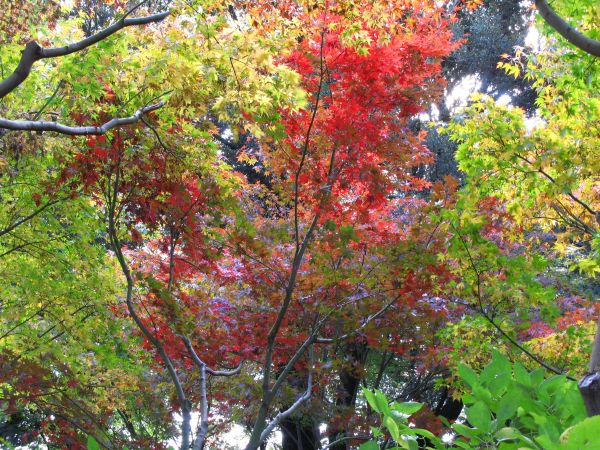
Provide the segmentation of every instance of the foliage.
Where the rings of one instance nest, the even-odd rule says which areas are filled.
[[[76,391],[90,407],[89,420],[71,428],[55,421],[57,404],[32,400],[24,379],[14,376],[3,381],[14,398],[7,409],[30,407],[45,413],[53,438],[75,448],[88,433],[101,445],[160,446],[176,411],[184,415],[183,438],[188,439],[191,408],[205,411],[207,399],[203,370],[246,362],[250,367],[233,395],[213,394],[222,413],[255,423],[254,432],[262,434],[278,409],[285,408],[302,389],[285,379],[290,370],[309,380],[318,369],[320,382],[314,389],[330,390],[337,370],[346,370],[342,359],[317,350],[318,363],[309,360],[307,349],[318,337],[330,345],[339,340],[378,346],[388,327],[398,320],[422,321],[433,313],[427,304],[413,306],[431,279],[430,270],[435,258],[424,254],[404,266],[398,255],[430,245],[432,229],[419,230],[408,214],[427,204],[412,194],[429,186],[411,170],[431,160],[419,134],[406,132],[408,121],[441,94],[441,59],[456,46],[448,27],[450,17],[433,1],[418,6],[400,1],[358,6],[351,1],[305,9],[301,4],[236,3],[234,10],[213,2],[176,2],[167,18],[146,28],[127,27],[79,53],[38,62],[25,82],[2,100],[2,115],[18,118],[33,106],[38,111],[23,118],[47,118],[82,126],[127,116],[160,98],[159,107],[132,126],[85,139],[44,135],[28,142],[14,132],[3,135],[5,190],[19,200],[6,205],[6,218],[22,217],[3,243],[11,254],[1,261],[14,276],[22,276],[28,264],[31,275],[25,292],[7,278],[6,290],[19,301],[5,323],[8,331],[23,308],[32,316],[31,338],[40,351],[5,373],[37,371],[45,389],[56,385],[91,386],[89,391]],[[97,4],[97,11],[62,19],[56,34],[40,25],[40,30],[52,38],[42,46],[61,46],[98,31],[103,18],[127,14],[122,4]],[[218,147],[220,123],[226,123],[230,135],[251,134],[259,145],[236,156],[249,167],[258,163],[268,183],[254,186],[224,161]],[[68,247],[46,249],[67,256],[64,273],[35,256],[22,255],[19,239],[35,242],[41,226],[52,234],[56,228],[66,231]],[[89,297],[97,302],[99,320],[78,328],[72,344],[61,333],[49,343],[38,340],[47,329],[74,328],[78,318],[61,318]],[[106,401],[92,387],[106,380],[81,366],[95,366],[124,381],[107,390]],[[13,71],[19,60],[20,42],[14,38],[0,53],[4,69]],[[51,323],[40,312],[43,291],[58,310]],[[137,398],[120,393],[128,381],[144,385],[144,395]],[[51,368],[61,353],[68,356],[64,373],[53,378]],[[28,339],[7,341],[12,352],[21,355]],[[407,227],[398,227],[394,213],[404,207]],[[390,345],[395,351],[406,352],[407,343]],[[69,293],[78,281],[81,300]],[[405,199],[388,200],[395,192],[406,192]],[[44,360],[49,345],[58,356]],[[35,391],[36,398],[48,399],[47,391]],[[272,324],[270,329],[255,329],[258,323]],[[148,4],[129,12],[143,13]],[[415,346],[429,337],[413,338]]]
[[[464,448],[477,448],[482,445],[494,445],[498,448],[523,448],[542,449],[577,448],[578,443],[585,439],[590,439],[595,436],[587,434],[585,426],[581,426],[587,414],[575,382],[567,380],[564,375],[556,375],[548,377],[543,369],[536,369],[530,372],[519,363],[511,364],[508,359],[495,351],[491,361],[479,375],[465,365],[458,366],[462,381],[469,387],[469,393],[463,396],[466,407],[465,412],[467,423],[463,424],[455,423],[452,427],[459,437],[454,444]],[[565,430],[569,430],[564,436]]]
[[[460,380],[467,386],[467,392],[462,396],[465,404],[464,422],[458,421],[450,426],[455,435],[448,445],[426,430],[408,426],[407,419],[423,405],[416,403],[388,403],[387,398],[380,392],[363,391],[369,406],[381,416],[380,420],[389,435],[398,446],[393,448],[420,448],[417,436],[426,437],[429,448],[446,448],[551,449],[570,449],[591,448],[598,443],[596,426],[600,423],[598,417],[587,418],[585,408],[575,382],[567,380],[564,375],[547,376],[543,369],[529,371],[518,362],[512,363],[499,352],[494,351],[490,363],[478,374],[466,365],[459,365]],[[380,448],[375,440],[360,445],[360,450]],[[379,428],[373,428],[374,437],[384,436]]]
[[[478,96],[444,132],[459,145],[457,156],[465,185],[450,177],[426,180],[434,155],[415,119],[445,100],[444,60],[462,45],[455,37],[462,24],[485,41],[485,31],[504,13],[514,18],[515,9],[500,3],[475,11],[477,1],[453,2],[399,0],[364,2],[236,1],[228,3],[205,0],[128,2],[83,0],[70,4],[25,2],[21,16],[0,35],[0,86],[11,86],[0,100],[0,275],[0,406],[7,429],[29,426],[34,433],[6,432],[13,444],[48,442],[59,447],[161,449],[177,438],[183,450],[217,447],[230,424],[243,424],[251,434],[246,449],[259,449],[277,427],[289,438],[303,433],[310,449],[319,446],[319,425],[325,423],[332,448],[367,431],[371,418],[355,414],[357,388],[368,383],[380,391],[364,391],[371,409],[382,416],[385,429],[373,429],[377,438],[391,437],[400,447],[445,446],[437,437],[442,404],[453,403],[456,417],[462,404],[450,398],[463,390],[470,427],[453,425],[467,440],[493,442],[503,425],[490,417],[511,389],[531,398],[522,415],[511,410],[509,425],[530,440],[545,436],[553,442],[580,414],[549,416],[549,398],[573,398],[572,386],[559,377],[542,383],[540,371],[526,374],[497,355],[476,381],[457,361],[486,366],[488,350],[505,341],[504,352],[523,362],[521,353],[552,370],[571,348],[586,352],[594,305],[566,290],[551,273],[564,266],[592,281],[598,269],[598,126],[597,63],[562,49],[518,55],[479,72],[490,74],[489,92],[499,96],[502,70],[538,90],[538,123],[521,110]],[[590,422],[580,422],[564,440],[580,440]],[[407,401],[388,406],[382,391]],[[468,60],[468,47],[454,57]],[[581,354],[569,362],[581,365]],[[201,418],[192,430],[194,413]]]
[[[389,405],[387,399],[381,391],[377,390],[374,392],[363,388],[363,393],[369,405],[374,411],[380,415],[381,421],[390,437],[397,443],[397,447],[386,447],[393,449],[418,449],[420,445],[418,441],[420,437],[436,440],[436,438],[430,431],[409,426],[408,422],[408,418],[421,409],[422,404],[414,402],[393,402]],[[360,445],[359,450],[379,449],[380,448],[376,441],[370,441]],[[371,428],[375,438],[383,437],[384,435],[381,429],[377,428]]]
[[[489,324],[493,343],[494,328],[506,339],[520,342],[559,370],[569,370],[573,375],[585,372],[584,361],[590,350],[594,315],[586,312],[594,310],[596,268],[599,262],[596,236],[598,231],[598,171],[597,163],[598,111],[597,61],[586,54],[559,47],[528,53],[518,50],[514,56],[498,63],[499,67],[516,77],[525,77],[538,92],[536,115],[532,117],[520,108],[501,104],[486,96],[476,95],[444,132],[459,144],[456,156],[465,177],[465,185],[457,201],[458,211],[452,213],[456,236],[450,241],[449,256],[458,255],[456,263],[467,291],[472,288],[481,303],[476,308],[489,317],[498,316]],[[499,289],[496,293],[509,292],[510,302],[502,301],[488,287],[488,283]],[[511,278],[503,287],[503,282],[512,271],[531,280]],[[453,325],[448,341],[458,337],[459,326]],[[566,300],[579,295],[578,306]],[[557,344],[560,337],[565,339],[564,348]],[[564,276],[565,267],[574,274]]]

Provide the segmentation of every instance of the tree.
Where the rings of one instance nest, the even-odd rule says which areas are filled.
[[[23,415],[43,412],[43,435],[76,449],[89,433],[102,447],[159,448],[171,437],[181,435],[181,449],[211,446],[228,422],[245,423],[250,433],[247,449],[261,448],[275,429],[304,432],[303,445],[319,446],[318,424],[327,423],[329,446],[341,449],[365,439],[371,419],[355,414],[357,387],[369,381],[408,400],[430,399],[434,411],[461,408],[449,399],[448,387],[435,391],[434,380],[451,381],[438,332],[445,324],[455,347],[470,336],[501,337],[539,363],[560,371],[535,351],[536,342],[525,343],[509,330],[511,324],[526,325],[522,317],[532,304],[548,319],[553,292],[535,279],[545,266],[532,249],[514,244],[539,215],[553,214],[539,223],[566,241],[595,233],[594,116],[575,124],[569,114],[583,107],[595,111],[594,81],[568,88],[580,76],[561,78],[562,54],[540,55],[546,67],[530,57],[528,70],[539,93],[538,105],[547,125],[527,131],[523,112],[482,99],[467,110],[465,120],[451,127],[454,138],[464,143],[458,153],[467,186],[456,196],[457,183],[449,177],[432,184],[421,176],[433,159],[413,121],[443,96],[442,62],[457,46],[449,26],[456,18],[437,2],[398,2],[350,2],[175,2],[171,11],[151,13],[145,1],[128,9],[99,3],[96,16],[63,19],[56,44],[28,44],[19,59],[17,38],[0,53],[3,65],[16,71],[1,84],[4,94],[2,118],[5,192],[2,264],[7,277],[2,286],[14,304],[2,325],[11,342],[6,355],[6,395]],[[141,398],[124,394],[124,386],[111,387],[103,398],[94,389],[106,367],[143,387]],[[595,243],[578,263],[578,271],[594,272]],[[72,256],[60,269],[46,252]],[[488,92],[500,95],[495,71],[491,72]],[[364,370],[376,361],[380,372],[371,380]],[[90,421],[77,421],[76,408],[84,409]],[[466,319],[464,307],[478,312],[480,319]],[[552,102],[551,94],[561,91],[566,101]],[[515,172],[524,178],[520,187],[511,182]],[[567,153],[565,146],[577,147],[577,160]],[[17,278],[32,267],[25,286]],[[201,417],[196,430],[192,430],[194,411]],[[573,71],[592,71],[576,61]],[[96,361],[98,371],[85,368],[90,360]],[[489,6],[481,20],[496,14]],[[548,220],[568,228],[561,233]],[[434,426],[430,415],[419,419]]]
[[[360,223],[364,239],[377,239],[397,232],[385,221],[371,226],[367,207],[386,215],[385,194],[399,183],[403,190],[418,189],[426,184],[404,172],[403,167],[394,169],[398,181],[378,175],[382,166],[392,169],[391,162],[413,147],[424,153],[417,140],[404,135],[399,139],[394,130],[402,130],[403,121],[397,117],[410,116],[419,110],[423,98],[436,93],[435,73],[440,69],[437,59],[450,49],[450,33],[434,25],[439,19],[424,9],[421,23],[408,24],[420,32],[419,39],[408,34],[378,45],[367,30],[347,37],[334,26],[344,30],[343,18],[332,20],[333,31],[323,31],[322,17],[311,37],[304,26],[292,29],[302,33],[299,48],[289,56],[288,63],[304,76],[303,81],[311,95],[312,110],[281,109],[286,139],[261,146],[258,156],[271,174],[272,190],[262,192],[260,186],[241,189],[246,208],[233,208],[226,173],[214,173],[218,163],[190,159],[180,162],[161,151],[149,155],[154,164],[144,165],[144,160],[131,161],[125,150],[137,137],[129,136],[123,142],[89,143],[99,154],[118,158],[102,171],[93,155],[81,158],[81,167],[74,170],[86,184],[86,172],[100,173],[109,180],[111,188],[103,193],[109,216],[109,232],[128,283],[128,306],[151,347],[156,348],[177,389],[179,407],[189,409],[181,373],[191,370],[190,359],[201,370],[218,362],[235,365],[241,356],[262,370],[262,391],[249,448],[258,446],[278,423],[292,413],[310,396],[312,363],[305,363],[305,354],[315,342],[330,343],[333,339],[319,336],[344,303],[352,304],[359,300],[345,297],[356,291],[356,283],[348,285],[337,279],[340,263],[361,249],[352,222]],[[386,284],[376,283],[367,295],[375,299],[334,338],[352,337],[362,314],[366,319],[359,331],[392,307],[398,298],[385,296]],[[273,405],[280,401],[280,391],[291,371],[308,370],[306,391],[279,414],[269,418]],[[154,242],[149,253],[147,244],[130,265],[120,247],[119,222],[129,228],[133,237],[143,229]],[[348,196],[351,188],[362,186],[366,200],[343,208],[340,201]],[[250,332],[247,327],[264,320],[274,323],[270,333]],[[207,306],[203,298],[212,298],[211,286],[222,286],[220,298],[212,300],[211,316],[205,317]],[[267,111],[244,112],[258,122],[254,135],[265,135],[260,123]],[[383,61],[391,59],[378,73],[368,69],[369,57]],[[149,314],[138,315],[135,304],[146,296]],[[380,90],[370,90],[371,103],[362,101],[368,91],[359,83],[363,79]],[[370,167],[371,176],[353,183],[352,177],[361,177],[360,167]],[[91,178],[89,188],[95,190],[104,185],[105,178]],[[294,289],[300,298],[316,298],[305,305],[292,301]],[[325,272],[322,254],[338,261]],[[360,127],[374,130],[368,140],[356,134]],[[188,167],[211,167],[211,172],[190,173]],[[184,436],[189,434],[189,410],[184,412]],[[311,288],[320,284],[332,292],[324,296]],[[381,154],[360,149],[381,143]],[[266,133],[275,137],[282,131],[267,124]],[[351,270],[362,270],[369,255],[362,249],[362,263]],[[332,102],[337,93],[344,95],[350,104]],[[412,166],[428,159],[417,155],[405,165]],[[304,253],[313,255],[307,269],[302,268]],[[232,75],[237,78],[248,76],[242,65]],[[198,314],[207,321],[207,330],[197,326]],[[403,275],[416,285],[415,274],[410,271]],[[344,44],[343,38],[353,38],[355,49]],[[295,249],[288,267],[285,261],[290,248]],[[387,124],[387,130],[376,131],[382,120]],[[405,288],[408,295],[419,288],[411,285]],[[448,42],[447,50],[438,45],[443,38]],[[197,192],[194,188],[200,181],[207,184]],[[214,359],[216,348],[225,359]],[[214,104],[220,115],[223,101]],[[190,154],[189,158],[202,158],[207,156]],[[308,330],[301,323],[314,323]],[[169,171],[153,173],[151,168]],[[211,191],[210,202],[203,195]],[[135,221],[145,226],[135,229]],[[132,264],[139,280],[133,277]]]
[[[521,107],[529,114],[535,114],[536,91],[531,87],[531,81],[521,77],[514,77],[496,64],[505,55],[512,54],[515,48],[525,48],[527,35],[533,15],[528,5],[510,0],[485,0],[475,9],[462,8],[457,14],[455,22],[451,26],[456,39],[463,43],[443,61],[443,73],[447,83],[445,95],[430,109],[427,120],[416,120],[413,126],[427,131],[426,144],[435,156],[434,162],[422,168],[425,177],[431,181],[443,181],[447,174],[459,179],[463,176],[458,169],[455,157],[456,144],[448,139],[447,135],[438,132],[438,128],[448,123],[457,112],[460,103],[465,102],[470,93],[481,92],[495,99],[510,100],[511,104]],[[436,121],[434,125],[428,124],[430,120]]]
[[[538,91],[538,120],[527,122],[523,111],[515,108],[503,108],[488,99],[479,99],[466,111],[467,121],[451,126],[456,138],[466,143],[459,152],[462,167],[474,183],[467,191],[480,201],[485,194],[500,200],[522,228],[532,233],[546,232],[550,237],[543,240],[538,238],[526,245],[530,252],[540,252],[555,261],[558,256],[573,272],[581,274],[591,289],[586,294],[594,298],[594,278],[598,263],[597,236],[598,231],[597,172],[594,143],[598,138],[596,106],[597,102],[596,65],[592,56],[574,52],[562,47],[556,47],[541,53],[514,58],[512,62],[498,64],[518,77],[522,69]],[[533,348],[540,348],[543,344],[556,346],[556,353],[549,352],[548,356],[564,367],[568,366],[578,374],[584,374],[580,356],[572,354],[573,345],[561,348],[556,339],[551,337],[557,333],[587,350],[592,344],[588,336],[591,332],[590,322],[597,313],[591,303],[580,301],[564,311],[566,317],[559,319],[554,331],[550,326],[532,339]],[[597,350],[593,350],[589,374],[596,373]],[[592,396],[583,389],[590,413],[594,411]],[[555,311],[546,321],[552,324],[559,312]],[[582,381],[581,387],[587,387],[586,381]],[[567,334],[560,328],[570,330]]]
[[[127,55],[127,43],[135,43],[138,50],[128,61],[134,67],[107,65],[96,71],[100,84],[84,78],[90,67],[65,63],[68,89],[86,91],[93,104],[78,98],[60,100],[77,124],[69,129],[50,123],[2,122],[5,127],[99,135],[86,140],[83,151],[60,139],[56,145],[64,154],[56,181],[71,196],[88,195],[108,221],[108,246],[115,253],[127,285],[125,306],[144,336],[146,348],[156,353],[177,393],[172,405],[184,414],[182,448],[189,446],[191,401],[197,401],[205,419],[207,407],[205,374],[220,374],[214,363],[235,363],[242,358],[254,364],[264,378],[250,448],[257,447],[280,421],[294,412],[312,393],[313,362],[304,355],[315,353],[314,346],[348,340],[351,347],[356,334],[368,331],[385,312],[388,324],[393,327],[392,309],[402,315],[400,297],[410,305],[422,292],[428,267],[407,267],[394,251],[381,248],[384,239],[401,240],[405,230],[397,225],[391,211],[396,203],[406,217],[420,205],[410,194],[428,185],[408,170],[430,159],[419,138],[406,132],[406,121],[439,94],[439,60],[453,47],[445,19],[433,4],[416,11],[398,3],[360,11],[374,23],[357,28],[352,19],[358,10],[343,4],[336,10],[302,10],[258,4],[232,12],[223,8],[187,10],[193,17],[191,26],[202,31],[202,37],[169,28],[171,16],[160,15],[161,23],[177,40],[158,39],[164,29],[117,34],[108,41],[101,32],[74,46],[83,49],[95,41],[107,47],[89,48],[101,59],[106,48],[114,50],[110,57],[119,61]],[[221,162],[211,135],[215,129],[202,117],[209,111],[236,131],[243,112],[247,129],[262,142],[258,156],[270,173],[272,188],[269,192],[246,185]],[[308,373],[305,393],[280,414],[269,417],[282,399],[280,393],[291,371]],[[274,62],[269,45],[281,49],[280,23],[288,25],[290,50]],[[122,104],[133,101],[143,106],[128,121],[110,119]],[[239,32],[222,18],[224,14],[243,17],[257,32]],[[229,299],[211,310],[202,298],[214,298],[210,286],[222,286]],[[253,324],[271,320],[271,332],[248,339]],[[166,86],[174,86],[167,103],[151,103]],[[383,270],[371,268],[365,282],[359,274],[380,261],[396,262]],[[135,91],[139,67],[145,67],[142,95],[128,93]],[[194,445],[201,448],[208,423],[203,419]],[[391,204],[386,201],[396,190],[408,193]],[[298,109],[305,104],[301,85],[309,92],[310,109]],[[109,123],[103,128],[84,128],[84,122]],[[124,18],[109,30],[136,23]],[[261,28],[249,20],[261,11]],[[196,321],[208,312],[207,325],[199,327]],[[28,68],[36,58],[25,55],[23,65]],[[371,225],[373,214],[380,214],[383,219]],[[341,276],[355,277],[354,283],[344,283]],[[347,98],[346,104],[334,100],[338,94]],[[200,390],[186,393],[199,380]],[[314,288],[321,283],[328,288],[324,293]],[[412,21],[395,22],[410,13]],[[428,233],[419,234],[426,248]],[[367,64],[374,62],[381,68],[375,71]],[[146,128],[120,126],[142,123]],[[365,297],[371,300],[352,310]],[[361,241],[375,245],[371,252]],[[214,358],[216,348],[225,358]],[[286,261],[291,248],[293,256],[289,265]],[[280,289],[278,275],[286,282]],[[235,199],[241,194],[246,206]],[[296,298],[309,299],[306,306]],[[174,51],[177,59],[165,57]],[[314,324],[306,331],[306,320]]]

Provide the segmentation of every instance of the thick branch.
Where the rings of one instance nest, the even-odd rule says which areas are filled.
[[[600,372],[600,316],[597,323],[597,329],[593,346],[589,369],[589,373]]]
[[[181,382],[171,360],[160,341],[146,326],[138,315],[134,307],[133,298],[134,279],[128,264],[122,251],[121,244],[117,233],[115,212],[116,208],[120,176],[120,166],[121,160],[119,159],[117,164],[115,176],[114,188],[112,192],[108,192],[107,204],[108,208],[108,232],[110,240],[118,262],[126,279],[127,290],[126,293],[126,304],[129,312],[135,323],[147,339],[155,348],[166,367],[168,373],[174,385],[180,404],[182,416],[182,429],[181,450],[188,450],[190,445],[189,440],[191,432],[190,424],[192,404],[186,396]]]
[[[18,65],[14,72],[0,83],[0,98],[2,98],[15,89],[29,76],[32,67],[35,62],[43,59],[61,57],[80,51],[105,39],[123,28],[130,26],[137,26],[152,23],[159,22],[169,15],[169,10],[161,13],[139,18],[126,18],[126,16],[105,29],[80,41],[65,46],[53,48],[44,48],[34,41],[29,42],[23,51]]]
[[[216,370],[212,369],[205,364],[198,356],[193,347],[190,340],[186,336],[180,335],[188,351],[194,362],[200,370],[204,366],[207,373],[213,376],[232,376],[240,373],[241,369],[243,365],[243,361],[241,361],[236,368],[229,370]]]
[[[546,0],[535,0],[535,4],[540,14],[544,20],[570,43],[587,53],[600,58],[600,41],[592,39],[578,31],[559,16],[551,7]]]
[[[267,341],[263,371],[262,389],[263,393],[261,405],[258,412],[246,450],[255,450],[276,424],[266,433],[267,428],[272,425],[266,423],[269,408],[277,389],[270,389],[270,382],[273,360],[272,360],[277,336],[281,328],[288,309],[291,304],[298,274],[303,261],[304,254],[307,249],[320,217],[320,212],[316,213],[303,239],[300,241],[298,215],[299,193],[298,188],[299,176],[307,156],[310,143],[310,137],[317,113],[322,90],[324,77],[323,64],[323,52],[325,32],[321,32],[319,85],[315,103],[302,151],[301,161],[295,175],[294,192],[294,230],[295,250],[290,273],[285,290],[285,294],[277,316],[267,336]],[[278,388],[285,378],[280,375],[275,383]],[[307,349],[303,346],[300,351],[295,354],[297,358]],[[325,196],[321,201],[328,197],[329,191],[325,191]]]
[[[70,126],[55,122],[45,121],[12,120],[0,118],[0,129],[18,130],[25,131],[50,131],[68,135],[103,135],[111,129],[135,123],[141,120],[142,116],[160,108],[164,105],[163,101],[140,108],[132,116],[126,117],[115,117],[102,125],[96,126]]]
[[[240,372],[244,361],[240,361],[239,365],[235,369],[227,371],[216,371],[211,369],[200,359],[195,351],[191,342],[186,336],[180,335],[189,353],[200,372],[200,423],[196,437],[196,438],[193,444],[193,450],[202,450],[204,446],[208,432],[208,404],[206,386],[206,374],[208,373],[214,376],[229,376],[234,375]]]
[[[260,436],[260,442],[265,442],[275,427],[279,425],[282,421],[291,415],[306,401],[310,398],[312,391],[312,374],[313,352],[311,347],[309,354],[309,370],[306,390],[288,409],[277,414],[275,418],[272,419],[262,432]]]

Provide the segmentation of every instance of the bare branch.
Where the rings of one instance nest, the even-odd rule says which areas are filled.
[[[206,372],[211,375],[216,376],[232,376],[240,373],[241,369],[243,365],[243,361],[241,361],[236,368],[229,370],[215,370],[210,368],[199,358],[192,345],[190,340],[184,335],[179,335],[183,341],[195,364],[200,368],[203,366],[206,368]]]
[[[122,251],[122,245],[118,237],[115,213],[116,209],[118,192],[120,180],[120,165],[121,161],[120,158],[117,162],[114,185],[108,193],[107,199],[108,217],[108,230],[109,238],[118,262],[125,277],[127,286],[126,297],[126,302],[127,308],[134,322],[147,339],[155,348],[163,362],[174,385],[181,409],[182,417],[182,427],[181,450],[188,450],[191,431],[190,425],[192,404],[185,394],[182,384],[170,358],[160,340],[149,330],[140,317],[135,309],[133,301],[133,291],[135,283],[133,275]]]
[[[50,131],[72,136],[81,135],[103,135],[111,129],[135,123],[141,120],[142,116],[158,109],[166,104],[162,101],[138,109],[132,116],[126,117],[116,117],[99,126],[70,126],[59,123],[46,121],[9,120],[9,119],[0,118],[0,129],[18,130],[25,131]]]
[[[364,436],[347,436],[336,440],[322,447],[321,446],[321,450],[325,450],[333,447],[336,446],[341,443],[350,440],[358,440],[367,441],[372,439],[374,437],[366,435]]]
[[[309,351],[309,359],[308,368],[309,370],[306,390],[288,409],[277,414],[275,418],[272,419],[262,432],[260,436],[260,442],[265,442],[268,437],[276,426],[278,426],[280,422],[295,412],[304,402],[310,398],[312,391],[312,366],[314,357],[313,356],[313,348],[311,347]]]
[[[195,351],[191,342],[185,335],[179,335],[200,372],[200,422],[195,440],[192,446],[192,450],[202,450],[208,433],[208,403],[206,387],[206,372],[214,376],[230,376],[239,373],[243,365],[243,361],[240,361],[239,365],[235,369],[228,371],[216,371],[211,369],[200,359]]]
[[[35,115],[32,120],[37,121],[41,116],[44,111],[54,99],[58,94],[60,90],[64,83],[64,80],[60,80],[57,84],[54,91],[44,104]]]
[[[172,154],[173,152],[166,146],[158,132],[154,126],[147,120],[142,116],[141,115],[140,119],[152,132],[155,136],[158,142],[161,146],[167,153]]]
[[[535,4],[542,18],[554,29],[568,41],[576,47],[593,56],[600,57],[600,41],[592,39],[583,34],[570,25],[553,10],[546,0],[535,0]]]
[[[1,258],[10,254],[14,252],[17,252],[29,246],[33,246],[38,244],[42,244],[48,241],[33,241],[29,242],[25,241],[25,242],[19,245],[17,245],[7,250],[1,254],[0,253],[0,258]]]
[[[52,48],[44,48],[34,41],[28,43],[22,53],[20,61],[15,71],[0,83],[0,98],[2,98],[14,90],[29,76],[32,67],[35,62],[44,59],[60,57],[65,56],[80,51],[105,39],[123,28],[130,26],[136,26],[159,22],[169,15],[169,10],[161,13],[139,18],[127,18],[127,13],[123,18],[101,31],[80,41],[65,46]]]
[[[302,149],[301,160],[295,173],[294,184],[294,227],[295,231],[296,253],[298,253],[300,246],[298,213],[299,191],[299,178],[302,171],[307,154],[309,149],[311,132],[314,125],[323,88],[324,78],[324,73],[323,69],[324,59],[323,55],[325,34],[324,30],[321,34],[320,53],[320,69],[318,89],[316,95],[315,103],[307,130],[305,140]]]

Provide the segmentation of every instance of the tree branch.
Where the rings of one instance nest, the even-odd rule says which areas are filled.
[[[236,368],[229,370],[216,370],[212,369],[205,364],[198,356],[193,347],[189,338],[183,335],[179,335],[183,341],[195,364],[200,368],[204,365],[207,373],[213,376],[232,376],[240,373],[241,369],[243,365],[243,361],[241,361]]]
[[[500,334],[500,335],[515,347],[531,359],[547,370],[558,375],[565,375],[567,379],[573,381],[577,381],[577,380],[560,370],[550,365],[527,349],[511,336],[499,325],[495,321],[493,317],[488,314],[483,305],[482,280],[482,273],[478,268],[466,242],[463,236],[452,222],[449,226],[451,226],[467,254],[470,269],[475,273],[476,277],[477,289],[475,293],[477,299],[479,312]]]
[[[322,447],[321,446],[321,450],[325,450],[334,447],[343,442],[351,440],[358,440],[367,441],[372,439],[374,437],[366,435],[364,436],[347,436],[336,440]]]
[[[121,160],[120,157],[117,162],[114,185],[111,192],[107,192],[108,226],[108,230],[109,238],[118,262],[125,277],[127,289],[126,294],[126,302],[127,308],[134,322],[150,343],[154,346],[163,362],[174,385],[181,409],[182,417],[182,424],[181,429],[182,433],[181,444],[181,450],[188,450],[190,445],[189,441],[191,432],[190,426],[192,405],[190,401],[186,396],[182,384],[170,358],[161,342],[146,326],[135,309],[133,301],[134,278],[123,253],[117,231],[117,221],[115,215],[120,180]]]
[[[206,374],[208,373],[214,376],[231,376],[240,372],[243,364],[242,360],[235,369],[227,371],[216,371],[210,368],[200,359],[195,351],[191,342],[185,335],[179,335],[186,347],[195,364],[198,368],[200,372],[200,423],[197,434],[192,447],[193,450],[202,450],[208,433],[208,403],[206,385]]]
[[[309,351],[308,374],[307,387],[305,391],[288,409],[277,414],[275,418],[272,419],[262,432],[260,436],[260,442],[265,442],[275,427],[279,425],[280,422],[295,412],[304,402],[310,398],[312,391],[312,375],[313,353],[313,348],[311,347]]]
[[[546,0],[535,0],[535,4],[542,18],[555,30],[568,41],[575,46],[587,53],[600,58],[600,41],[592,39],[583,34],[570,25],[553,10]]]
[[[0,98],[2,98],[14,90],[28,77],[35,62],[44,59],[60,57],[65,56],[80,51],[105,39],[120,30],[129,26],[136,26],[159,22],[169,15],[170,11],[166,11],[161,13],[139,18],[127,18],[127,13],[123,18],[101,31],[80,41],[65,46],[52,48],[44,48],[34,41],[28,43],[22,53],[21,58],[17,67],[13,73],[0,82]]]
[[[375,313],[371,315],[366,318],[364,323],[359,327],[351,332],[334,338],[324,338],[320,337],[316,338],[315,343],[320,344],[328,344],[332,343],[336,341],[341,341],[347,339],[352,336],[357,334],[363,329],[371,322],[377,318],[381,316],[399,300],[400,295],[398,295],[385,305],[379,310]]]
[[[10,232],[22,224],[32,219],[38,215],[49,207],[58,203],[69,198],[67,197],[50,201],[44,205],[40,207],[30,214],[18,220],[5,228],[0,230],[0,237]]]
[[[165,102],[161,101],[151,105],[145,106],[137,110],[132,116],[126,117],[116,117],[99,126],[70,126],[55,122],[45,121],[12,120],[0,118],[0,129],[18,130],[25,131],[50,131],[72,136],[81,135],[103,135],[111,129],[135,123],[141,120],[142,116],[158,109],[164,106]]]

